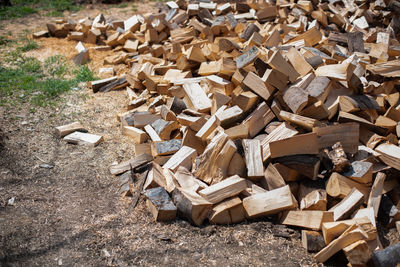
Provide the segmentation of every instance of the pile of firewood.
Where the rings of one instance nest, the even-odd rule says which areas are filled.
[[[87,62],[96,50],[112,50],[116,52],[103,60],[108,67],[100,70],[107,78],[89,83],[95,93],[127,88],[127,112],[118,115],[122,133],[135,141],[135,158],[110,167],[111,173],[121,177],[121,192],[128,195],[143,192],[155,221],[174,220],[177,214],[200,226],[206,220],[215,224],[231,224],[254,218],[273,216],[279,223],[302,228],[303,245],[310,251],[317,252],[315,259],[322,263],[342,249],[352,266],[366,264],[375,250],[381,249],[376,227],[377,221],[384,227],[394,227],[400,218],[400,193],[399,182],[400,158],[400,96],[399,92],[400,62],[400,3],[395,0],[358,1],[336,0],[321,3],[317,1],[254,1],[230,3],[217,3],[205,1],[191,2],[170,2],[157,14],[135,15],[124,21],[107,21],[102,14],[93,20],[86,18],[78,22],[61,20],[47,26],[48,30],[34,34],[37,38],[47,35],[70,38],[81,42],[77,45],[78,54],[74,60],[78,64]],[[112,76],[114,64],[127,64],[131,70],[123,76]],[[99,45],[88,50],[83,46],[85,42]],[[400,261],[400,256],[391,259]]]

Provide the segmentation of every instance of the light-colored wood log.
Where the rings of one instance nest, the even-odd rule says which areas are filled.
[[[372,178],[373,164],[369,162],[355,161],[351,163],[349,170],[341,174],[359,183],[361,183],[368,184],[372,182]]]
[[[268,84],[264,83],[264,81],[258,76],[254,73],[253,72],[249,72],[243,81],[243,84],[250,88],[251,90],[261,97],[266,101],[268,101],[274,91],[274,88]]]
[[[173,202],[174,202],[177,208],[179,214],[183,215],[185,217],[195,225],[200,226],[207,217],[212,208],[212,204],[195,192],[189,191],[182,188],[176,188],[172,193]]]
[[[308,210],[298,211],[292,210],[285,212],[280,222],[285,225],[289,225],[308,229],[315,230],[320,230],[323,222],[333,222],[333,214],[332,212],[312,210]]]
[[[351,244],[359,240],[362,240],[367,239],[366,233],[362,230],[356,227],[356,225],[354,225],[348,228],[341,236],[340,236],[329,244],[323,249],[314,256],[314,257],[317,261],[322,263],[326,261],[335,254],[342,249]]]
[[[338,173],[334,172],[335,173],[332,173],[326,185],[326,188],[327,194],[331,196],[331,197],[343,199],[344,198],[351,192],[352,188],[356,188],[358,190],[363,194],[365,199],[368,199],[370,192],[368,185],[364,184],[358,183]]]
[[[243,205],[248,217],[253,218],[272,215],[277,213],[283,210],[293,209],[296,205],[289,187],[288,185],[283,187],[262,193],[256,194],[249,197],[243,199]]]
[[[355,188],[353,188],[351,192],[341,201],[336,205],[332,207],[329,211],[333,212],[334,216],[334,221],[336,221],[346,219],[357,209],[361,206],[364,201],[364,195],[359,191]]]
[[[196,150],[190,147],[186,146],[182,146],[163,166],[163,168],[167,168],[173,171],[177,170],[179,166],[182,166],[190,170],[192,166],[192,163],[197,155],[197,154]]]
[[[102,142],[103,140],[103,136],[96,135],[92,134],[76,131],[74,132],[69,134],[64,137],[63,140],[68,141],[66,142],[78,145],[85,145],[96,146]]]
[[[252,139],[244,139],[242,141],[247,169],[247,176],[249,179],[256,180],[260,179],[264,174],[264,170],[262,158],[262,153],[261,148],[260,141],[255,139],[251,140]]]
[[[280,117],[284,120],[291,123],[301,127],[309,131],[312,131],[313,127],[316,127],[320,125],[320,123],[318,120],[306,117],[281,110],[279,114]]]
[[[270,121],[275,118],[275,115],[265,102],[263,102],[241,123],[247,125],[249,130],[249,137],[252,138],[258,134]]]
[[[111,174],[116,175],[123,173],[131,169],[131,168],[134,169],[143,165],[153,160],[152,156],[148,154],[143,154],[130,159],[130,160],[119,163],[120,164],[110,166],[109,170]]]
[[[372,207],[374,211],[374,216],[377,217],[378,215],[379,207],[381,199],[383,189],[383,185],[386,178],[385,174],[381,172],[378,172],[375,178],[373,185],[372,185],[370,194],[368,199],[368,203],[367,207]]]
[[[161,141],[161,139],[155,131],[151,126],[152,125],[146,125],[144,128],[146,132],[150,138],[153,142]]]
[[[269,141],[269,145],[271,156],[271,158],[275,158],[279,157],[295,155],[302,154],[319,154],[319,145],[317,139],[317,135],[314,133],[306,133],[308,134],[297,135],[287,138],[270,142]]]
[[[262,140],[261,141],[263,160],[263,162],[267,161],[270,158],[271,154],[269,145],[271,142],[280,140],[294,136],[299,132],[292,127],[288,124],[289,123],[284,122],[274,130],[267,136]]]
[[[386,164],[398,170],[400,170],[400,147],[397,146],[389,143],[385,143],[380,145],[374,150],[380,154],[379,159],[383,161]]]
[[[237,197],[233,197],[225,200],[221,202],[213,207],[209,216],[209,220],[211,224],[231,224],[238,223],[242,222],[245,218],[245,213],[243,208],[242,201]]]
[[[218,203],[227,198],[235,196],[239,194],[239,193],[247,188],[246,180],[236,175],[225,179],[218,183],[212,185],[200,191],[199,190],[199,194],[205,198],[205,199],[213,204]]]
[[[344,253],[347,259],[352,266],[359,266],[366,265],[368,261],[372,258],[372,252],[368,244],[365,240],[360,240],[356,242],[343,248]]]
[[[196,111],[203,112],[207,112],[211,110],[212,103],[211,102],[202,88],[198,83],[184,83],[183,86],[183,90],[184,88],[185,95],[193,106]]]
[[[343,124],[321,127],[316,127],[312,130],[317,134],[320,149],[332,147],[335,143],[340,142],[345,152],[354,154],[358,151],[359,129],[359,125],[356,123],[343,123]]]
[[[59,138],[61,138],[67,135],[76,131],[83,132],[87,132],[87,130],[82,126],[80,122],[74,122],[69,124],[56,127],[56,133]]]

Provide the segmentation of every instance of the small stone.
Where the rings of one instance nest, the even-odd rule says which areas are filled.
[[[8,199],[8,205],[9,205],[13,206],[15,202],[15,198],[14,197],[10,197],[12,198]]]
[[[105,249],[103,249],[102,252],[105,257],[110,257],[111,256],[109,252]]]
[[[50,169],[54,168],[54,164],[50,164],[44,163],[45,164],[40,164],[39,167],[41,168]]]

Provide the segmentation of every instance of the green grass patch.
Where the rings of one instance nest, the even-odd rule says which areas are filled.
[[[46,16],[63,16],[63,11],[68,11],[75,12],[81,9],[80,5],[75,4],[73,0],[33,0],[29,1],[21,0],[11,0],[12,6],[0,7],[0,20],[7,20],[7,19],[23,17],[32,14],[37,13],[40,11],[47,11]]]
[[[97,79],[87,66],[76,67],[68,62],[64,56],[53,56],[48,58],[43,63],[36,59],[31,57],[25,57],[22,53],[18,46],[14,51],[6,53],[0,62],[0,105],[11,105],[23,102],[27,102],[31,103],[35,106],[43,107],[57,103],[61,99],[60,96],[64,93],[69,91],[73,88],[77,88],[80,82],[85,82]],[[2,63],[8,62],[6,66]]]

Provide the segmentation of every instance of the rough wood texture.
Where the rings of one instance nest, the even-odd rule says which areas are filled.
[[[200,195],[213,204],[220,202],[225,199],[237,195],[247,187],[245,179],[238,177],[240,176],[235,175],[224,180],[220,182],[206,188],[198,192]]]
[[[318,252],[325,247],[325,243],[322,234],[316,231],[304,230],[301,231],[302,240],[302,244],[305,249],[309,252]]]
[[[147,200],[146,204],[151,211],[153,215],[154,221],[170,221],[176,218],[177,209],[170,198],[168,194],[163,187],[159,187],[155,188],[146,190],[144,194]]]
[[[231,224],[238,223],[242,222],[245,218],[245,213],[243,208],[242,201],[237,197],[234,197],[227,199],[218,204],[214,206],[210,213],[209,218],[210,223],[215,224]]]
[[[289,211],[284,214],[281,220],[281,224],[295,226],[309,229],[314,230],[320,230],[323,222],[329,222],[333,221],[333,213],[324,211],[308,211],[302,210],[304,211]]]
[[[116,175],[123,173],[129,170],[134,169],[143,165],[153,160],[152,156],[147,154],[143,154],[138,156],[127,161],[122,162],[116,165],[110,166],[109,170],[111,174]]]
[[[346,219],[358,208],[359,208],[364,201],[364,195],[359,191],[355,188],[353,188],[351,192],[340,202],[336,205],[332,207],[329,211],[333,212],[334,217],[334,221],[336,221]]]
[[[242,140],[245,157],[245,160],[247,168],[247,174],[248,178],[255,180],[256,180],[262,177],[264,173],[264,169],[262,160],[261,151],[261,147],[260,142],[261,141],[257,140],[243,139],[245,140]]]
[[[296,205],[291,193],[289,186],[288,185],[281,188],[276,189],[263,193],[256,194],[249,197],[243,199],[243,205],[247,215],[251,218],[273,215],[283,210],[293,209]]]
[[[65,136],[63,139],[69,143],[80,145],[85,145],[96,146],[102,142],[103,140],[103,136],[102,136],[86,133],[76,131]]]
[[[80,122],[74,122],[69,124],[56,127],[56,133],[59,138],[61,138],[67,135],[76,131],[83,132],[87,132],[87,130],[82,126]]]

